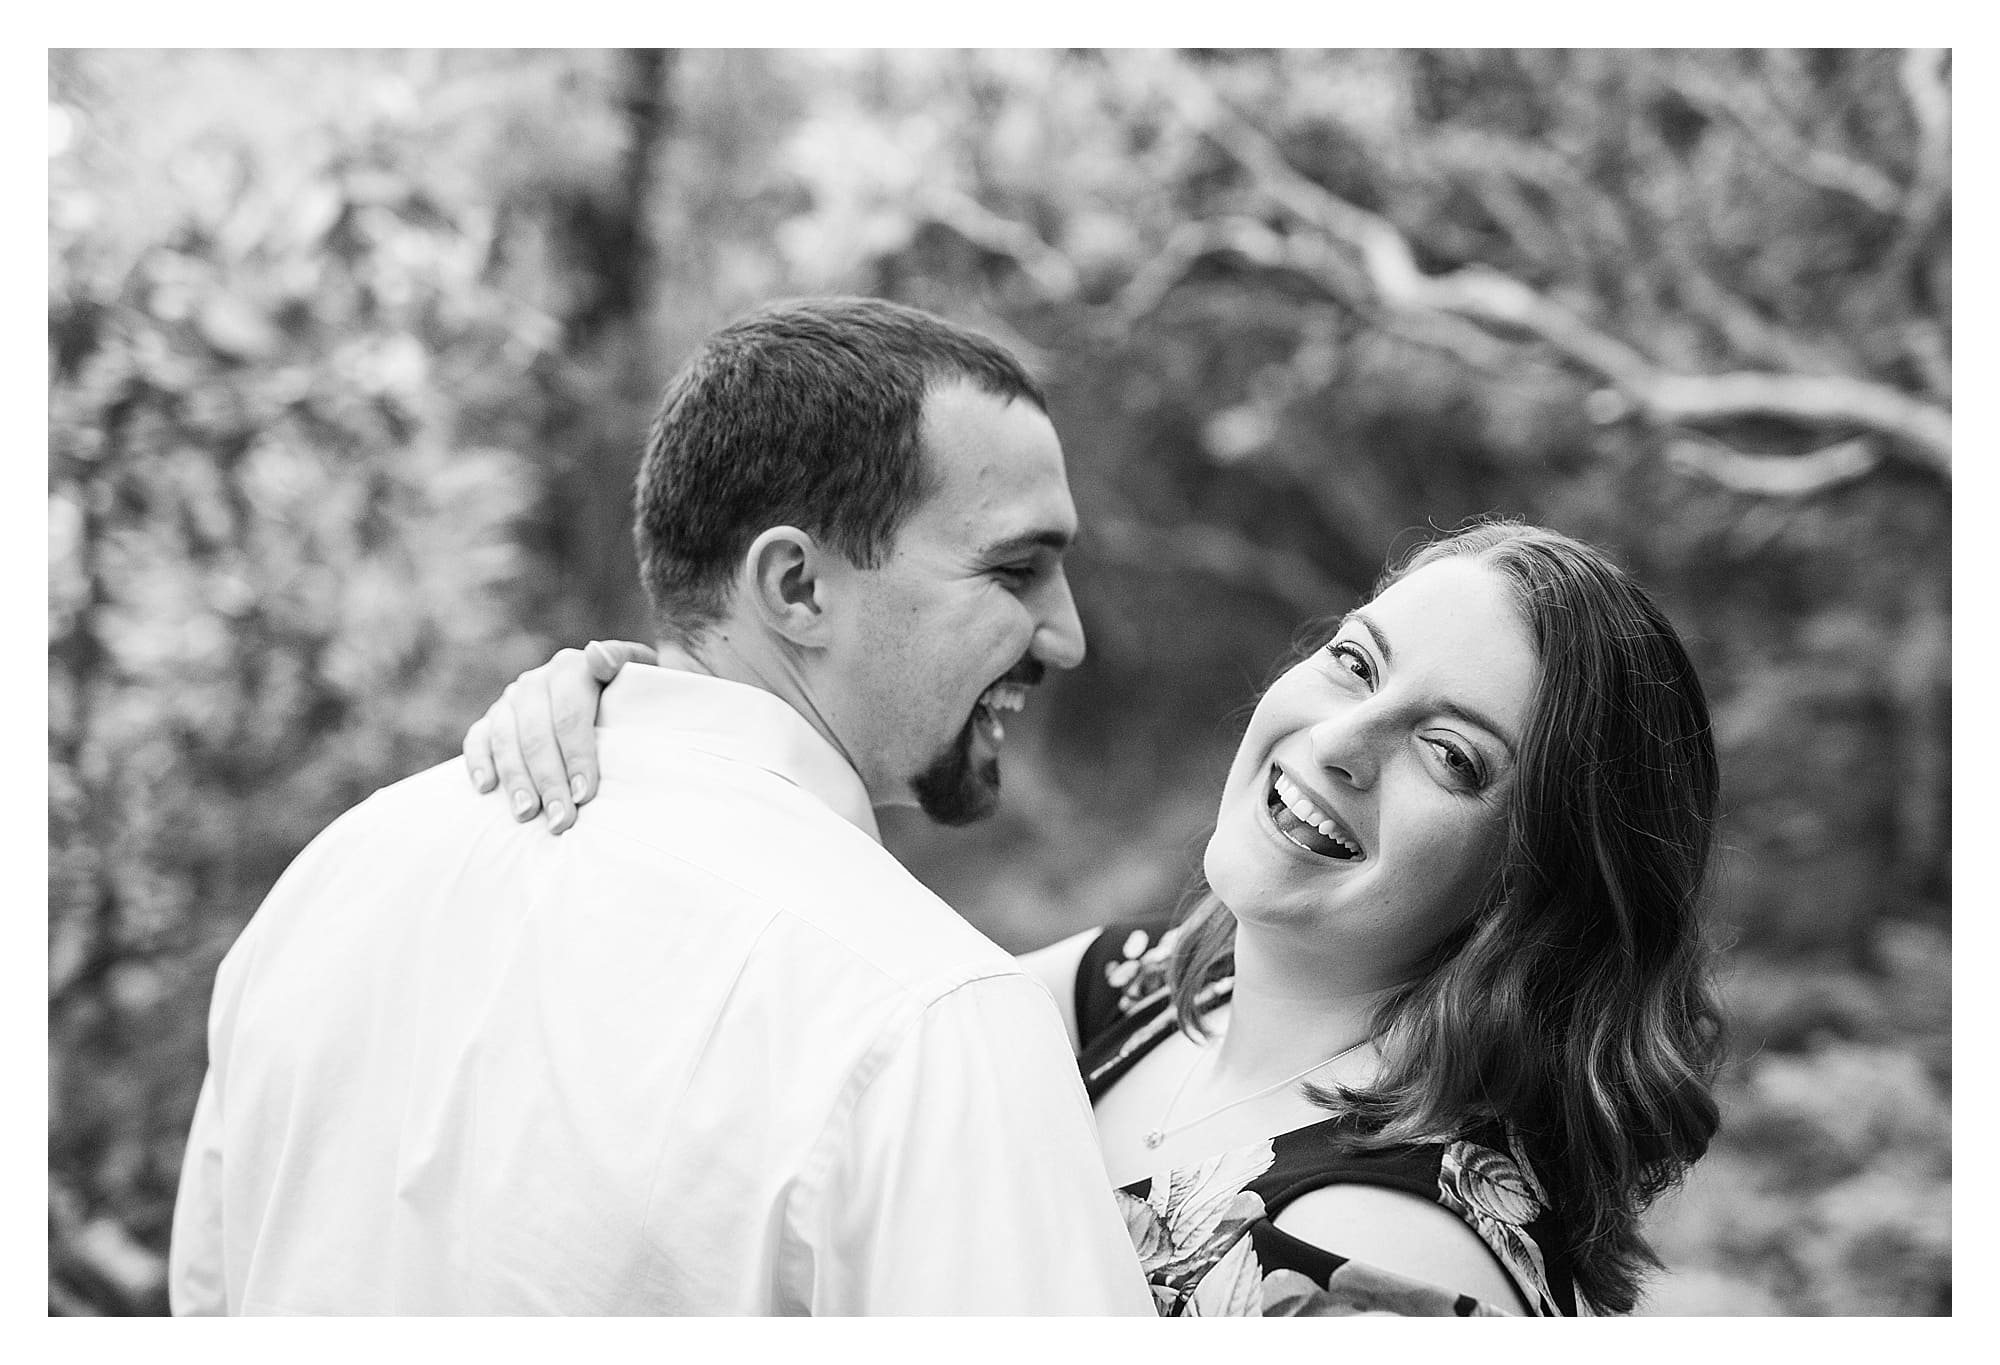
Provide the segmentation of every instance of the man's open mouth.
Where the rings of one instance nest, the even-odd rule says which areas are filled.
[[[1342,861],[1360,860],[1363,856],[1357,841],[1307,793],[1274,765],[1270,771],[1271,779],[1266,798],[1267,808],[1280,834],[1296,845],[1316,855]]]
[[[974,708],[972,718],[976,726],[992,744],[998,745],[1004,738],[1003,713],[1019,712],[1024,707],[1028,691],[1027,685],[1003,680],[991,686],[981,696]]]

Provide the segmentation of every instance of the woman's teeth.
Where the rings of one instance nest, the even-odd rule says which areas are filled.
[[[1311,798],[1282,772],[1274,769],[1270,804],[1274,814],[1282,812],[1293,817],[1291,822],[1279,821],[1280,832],[1309,850],[1324,856],[1346,860],[1361,857],[1360,849],[1346,837],[1328,814],[1317,806]]]

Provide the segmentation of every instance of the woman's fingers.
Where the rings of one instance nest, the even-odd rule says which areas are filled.
[[[583,650],[563,649],[547,664],[548,693],[556,752],[554,759],[560,770],[546,773],[536,768],[537,779],[545,783],[552,778],[567,791],[570,801],[579,806],[595,796],[599,773],[596,754],[595,724],[600,694],[620,664],[606,660],[608,669],[595,656],[602,648],[596,641]]]
[[[564,669],[581,665],[581,650],[561,650],[550,664],[523,674],[503,692],[503,699],[512,713],[518,767],[509,796],[516,819],[531,819],[538,808],[544,813],[550,832],[561,833],[575,821],[575,803],[556,730],[558,716],[550,679]]]
[[[545,813],[550,832],[561,833],[575,822],[578,807],[596,794],[599,780],[595,726],[601,692],[627,662],[657,663],[657,653],[646,645],[625,641],[593,641],[584,649],[567,648],[558,652],[548,663],[521,673],[467,733],[462,748],[470,778],[481,793],[501,789],[517,822]]]
[[[539,793],[523,760],[516,721],[517,701],[520,697],[522,679],[516,679],[488,709],[484,722],[497,787],[516,820],[524,822],[539,812],[541,806]]]
[[[580,806],[596,796],[599,779],[595,727],[603,691],[626,662],[657,662],[654,649],[632,641],[591,641],[583,650],[566,649],[558,653],[546,668],[555,736],[565,771],[565,785],[573,802]]]
[[[496,785],[491,738],[490,712],[484,715],[469,728],[462,743],[462,755],[466,764],[469,777],[478,792],[483,794],[493,791]]]
[[[608,641],[591,641],[583,651],[594,678],[601,684],[608,684],[624,664],[630,662],[657,664],[658,658],[656,650],[639,642],[612,640]]]

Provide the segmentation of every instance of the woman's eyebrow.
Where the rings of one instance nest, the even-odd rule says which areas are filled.
[[[1362,610],[1358,608],[1348,612],[1343,618],[1341,624],[1343,628],[1352,623],[1357,623],[1363,627],[1371,637],[1385,664],[1394,665],[1394,653],[1384,633],[1372,619]]]
[[[1516,742],[1509,732],[1482,712],[1448,699],[1439,705],[1439,711],[1464,720],[1486,731],[1502,744],[1511,760],[1516,751]],[[1358,608],[1347,613],[1341,623],[1343,627],[1351,623],[1357,624],[1367,631],[1381,656],[1385,666],[1394,666],[1394,651],[1384,631],[1362,610]]]

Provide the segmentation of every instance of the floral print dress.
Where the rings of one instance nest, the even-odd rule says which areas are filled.
[[[1410,1316],[1491,1315],[1499,1311],[1486,1303],[1336,1255],[1281,1231],[1273,1222],[1286,1204],[1313,1189],[1346,1182],[1375,1185],[1432,1200],[1463,1219],[1491,1250],[1536,1315],[1579,1315],[1590,1311],[1574,1293],[1558,1225],[1517,1141],[1498,1123],[1452,1140],[1371,1151],[1346,1151],[1336,1140],[1343,1117],[1328,1119],[1135,1182],[1116,1193],[1161,1316],[1330,1316],[1381,1313]],[[1176,1026],[1164,976],[1173,936],[1147,927],[1120,926],[1105,930],[1084,953],[1075,986],[1084,1078],[1093,1102]],[[1211,984],[1199,998],[1205,1004],[1227,999],[1230,981]]]

